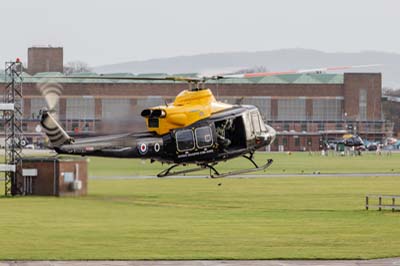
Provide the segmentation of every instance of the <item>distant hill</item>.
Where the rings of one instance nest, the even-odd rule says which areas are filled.
[[[220,73],[235,71],[241,69],[263,66],[267,69],[273,71],[299,69],[333,66],[371,64],[381,64],[384,66],[372,68],[355,70],[351,70],[351,72],[383,72],[383,85],[389,87],[400,88],[400,54],[375,51],[367,51],[355,53],[344,53],[340,52],[330,53],[307,49],[283,49],[279,50],[252,52],[241,52],[221,53],[203,54],[188,56],[181,56],[166,58],[153,59],[142,61],[134,61],[102,66],[94,67],[94,71],[98,73],[119,73],[123,72],[140,73]]]

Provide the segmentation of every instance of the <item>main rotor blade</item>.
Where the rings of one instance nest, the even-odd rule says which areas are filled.
[[[363,68],[383,66],[380,64],[369,64],[367,65],[343,66],[333,67],[329,67],[309,69],[293,70],[286,71],[264,72],[253,73],[233,74],[222,74],[210,76],[193,77],[177,76],[155,77],[129,76],[108,76],[104,74],[93,76],[76,75],[66,76],[38,76],[28,77],[31,79],[37,79],[46,81],[54,79],[58,81],[65,79],[75,79],[104,80],[126,80],[159,81],[179,81],[191,83],[199,83],[204,82],[208,80],[213,80],[235,78],[249,78],[258,77],[275,76],[289,74],[319,73],[322,73],[330,71],[335,71],[358,68]]]
[[[330,71],[347,70],[345,69],[363,68],[376,67],[383,66],[380,64],[369,64],[365,65],[343,66],[331,67],[317,68],[311,69],[291,70],[287,71],[269,72],[248,73],[238,74],[233,74],[219,75],[215,77],[224,78],[244,78],[261,77],[272,76],[290,74],[294,74],[315,73],[324,73]]]
[[[168,76],[166,77],[151,77],[129,76],[109,76],[102,74],[101,74],[97,76],[78,76],[80,75],[74,76],[48,76],[28,77],[31,79],[50,80],[54,79],[58,80],[67,79],[89,79],[96,80],[100,79],[105,80],[142,80],[147,81],[145,80],[154,81],[180,81],[192,83],[196,83],[204,81],[207,78],[191,77]]]

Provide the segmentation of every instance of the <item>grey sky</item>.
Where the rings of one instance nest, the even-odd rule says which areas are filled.
[[[2,0],[0,8],[0,15],[2,22],[0,50],[0,62],[20,56],[25,62],[27,47],[34,45],[64,46],[65,61],[82,60],[93,66],[135,60],[228,51],[253,51],[300,47],[317,49],[325,51],[348,51],[375,50],[400,53],[400,0],[337,0],[333,1],[313,0],[263,0],[234,1],[230,0],[171,0],[165,1],[145,0],[141,1],[125,0],[104,1],[100,0],[67,0],[63,1],[49,0],[30,0],[6,1]]]

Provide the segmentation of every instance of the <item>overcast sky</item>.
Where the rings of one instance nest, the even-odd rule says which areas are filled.
[[[41,45],[64,46],[64,61],[82,60],[93,66],[136,60],[203,53],[234,51],[256,51],[286,48],[310,48],[326,51],[350,51],[375,50],[400,53],[400,0],[394,0],[271,0],[248,0],[244,1],[224,0],[158,0],[145,0],[141,1],[129,0],[66,0],[62,1],[52,0],[2,0],[0,10],[1,25],[0,61],[9,60],[19,56],[26,62],[27,47]]]

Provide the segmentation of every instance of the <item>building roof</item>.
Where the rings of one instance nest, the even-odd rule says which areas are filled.
[[[214,80],[207,81],[207,83],[212,84],[216,83],[223,84],[343,84],[344,80],[344,74],[308,74],[291,74],[272,76],[249,78],[237,78]],[[77,78],[69,79],[67,75],[57,72],[45,72],[41,73],[38,73],[32,76],[23,72],[24,82],[29,83],[45,82],[47,77],[62,77],[62,79],[52,78],[52,82],[69,83],[174,83],[174,81],[159,81],[137,80],[118,80],[96,79],[86,79],[82,77],[82,79]],[[161,73],[154,73],[135,75],[131,73],[113,73],[106,76],[121,77],[165,77],[169,74]],[[101,75],[94,73],[80,73],[78,74],[73,74],[74,77],[87,76],[96,77]],[[0,83],[4,83],[5,79],[4,74],[0,72]],[[172,76],[188,76],[188,74],[177,74]],[[179,84],[183,82],[175,82]],[[42,80],[37,78],[44,78]]]

